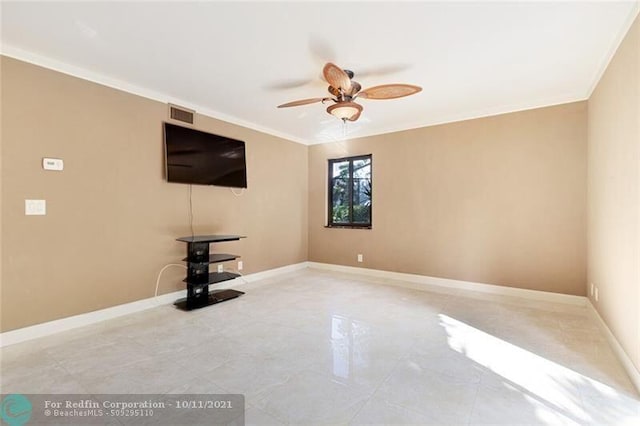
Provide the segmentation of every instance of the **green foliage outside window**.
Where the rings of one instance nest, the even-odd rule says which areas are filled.
[[[329,172],[330,176],[329,183],[329,226],[354,226],[371,227],[372,192],[371,169],[371,155],[333,160],[329,160]]]

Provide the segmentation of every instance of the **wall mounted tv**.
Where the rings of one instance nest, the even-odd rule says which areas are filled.
[[[164,122],[164,137],[166,160],[166,174],[168,182],[209,185],[242,188],[247,188],[245,147],[245,143],[228,137],[212,134]]]

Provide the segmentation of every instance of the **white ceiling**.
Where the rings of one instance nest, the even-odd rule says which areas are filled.
[[[241,3],[219,2],[177,3],[144,2],[2,3],[2,53],[155,99],[180,104],[212,116],[303,143],[318,143],[388,132],[578,100],[587,98],[639,9],[638,2],[373,2],[309,2]],[[325,112],[326,105],[316,104],[287,109],[275,109],[278,104],[297,99],[326,96],[326,85],[320,78],[321,68],[327,60],[354,71],[363,88],[386,83],[408,83],[423,86],[421,94],[394,100],[360,100],[365,109],[359,121],[343,129],[342,123]]]

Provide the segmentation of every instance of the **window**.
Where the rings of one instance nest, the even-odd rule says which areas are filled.
[[[361,156],[329,160],[329,175],[328,190],[329,198],[328,227],[353,227],[370,228],[372,223],[371,219],[372,193],[371,154]]]

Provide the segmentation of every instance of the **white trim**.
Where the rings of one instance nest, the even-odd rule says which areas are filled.
[[[613,40],[608,52],[602,60],[600,65],[595,73],[590,86],[585,96],[587,99],[591,97],[593,93],[616,53],[640,11],[640,1],[636,0],[635,4],[626,20],[622,26],[619,32]]]
[[[138,312],[164,305],[172,304],[177,299],[186,297],[186,290],[178,291],[103,309],[56,320],[5,332],[0,334],[0,347],[11,345],[69,330]],[[300,263],[289,265],[244,276],[226,282],[215,288],[225,288],[241,286],[247,283],[307,268],[307,262]]]
[[[399,286],[420,290],[457,290],[474,291],[497,295],[526,298],[532,300],[555,302],[583,306],[587,303],[585,297],[487,284],[412,274],[313,262],[303,262],[259,272],[228,281],[215,288],[235,287],[307,268],[311,268],[341,272],[351,273],[393,280],[384,284]],[[119,317],[159,306],[173,303],[175,300],[186,296],[186,289],[159,296],[132,302],[92,312],[77,315],[6,332],[0,334],[0,347],[6,346]]]
[[[0,334],[0,347],[7,346],[69,330],[142,311],[165,304],[171,303],[177,299],[186,295],[186,290],[161,295],[155,298],[149,298],[95,311],[64,318],[5,332]]]
[[[167,94],[130,83],[28,51],[4,44],[0,46],[0,54],[98,84],[163,103],[169,103],[193,110],[200,114],[307,146],[349,141],[355,139],[371,137],[466,121],[568,104],[587,100],[595,85],[589,90],[587,96],[581,91],[577,93],[565,93],[548,98],[515,104],[496,106],[489,106],[476,110],[464,113],[438,117],[431,117],[432,120],[409,123],[400,128],[394,127],[370,131],[364,130],[357,134],[350,134],[343,137],[337,137],[330,140],[307,140],[227,114],[185,100],[172,97]]]
[[[588,306],[590,306],[593,314],[597,319],[605,333],[608,341],[614,352],[620,361],[632,382],[638,391],[640,393],[640,372],[634,365],[632,361],[600,315],[590,299],[589,300]]]
[[[474,291],[498,295],[526,298],[532,300],[555,302],[581,306],[588,305],[604,330],[610,344],[636,388],[640,391],[640,373],[588,298],[585,297],[472,282],[388,271],[314,262],[302,262],[247,275],[227,282],[217,288],[235,287],[280,275],[308,268],[358,274],[374,277],[397,280],[386,284],[421,290],[429,290],[428,285],[444,289]],[[186,295],[186,290],[181,290],[92,312],[77,315],[6,332],[0,334],[0,347],[11,345],[96,323],[172,303],[176,300]]]
[[[312,268],[365,275],[375,277],[395,280],[399,281],[386,283],[387,284],[421,290],[432,290],[427,286],[444,289],[465,290],[504,296],[527,298],[527,299],[560,303],[583,306],[587,303],[585,297],[572,295],[533,290],[488,284],[419,275],[347,266],[313,262],[308,262],[310,268]]]
[[[176,98],[164,93],[133,84],[63,62],[5,44],[0,46],[0,54],[9,57],[95,83],[166,104],[170,103],[194,110],[200,114],[260,132],[305,145],[309,145],[308,142],[297,137],[232,116],[182,99]]]
[[[304,261],[296,264],[292,264],[281,267],[263,271],[244,276],[235,280],[229,282],[231,286],[237,286],[236,282],[243,279],[249,283],[277,276],[284,274],[289,273],[308,268],[308,262]]]
[[[353,140],[415,130],[443,125],[499,116],[504,115],[529,111],[539,109],[565,105],[580,102],[587,101],[588,97],[584,96],[582,92],[578,93],[565,94],[539,100],[516,104],[512,104],[504,106],[489,106],[469,112],[438,117],[438,116],[430,117],[430,121],[424,121],[409,123],[400,128],[390,128],[380,129],[372,132],[364,130],[359,133],[348,134],[346,137],[339,137],[326,141],[311,141],[307,145],[318,145],[339,142],[345,142]]]
[[[472,282],[388,271],[314,262],[307,262],[310,268],[363,275],[393,280],[385,283],[387,285],[392,285],[419,290],[430,290],[437,289],[474,291],[498,295],[524,298],[534,300],[561,303],[582,306],[586,305],[590,307],[605,333],[608,341],[624,368],[635,387],[640,393],[640,373],[593,305],[591,300],[586,297],[540,291]]]

